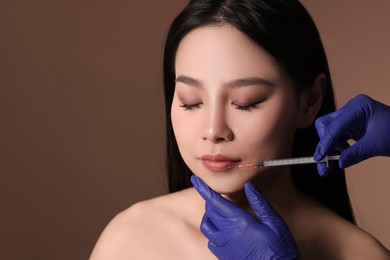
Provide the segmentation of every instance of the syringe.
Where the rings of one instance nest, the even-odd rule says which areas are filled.
[[[326,156],[323,160],[319,161],[315,161],[313,156],[284,159],[278,159],[274,160],[262,161],[255,162],[242,164],[238,165],[239,168],[256,168],[260,167],[279,166],[293,165],[302,164],[307,164],[314,163],[325,162],[328,167],[328,161],[334,160],[338,160],[340,156],[338,155],[333,155],[331,156]]]

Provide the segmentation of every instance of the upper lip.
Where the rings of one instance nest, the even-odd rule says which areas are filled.
[[[233,158],[220,154],[211,155],[213,154],[202,155],[204,156],[200,157],[201,160],[220,161],[225,161],[238,162],[242,160],[235,158]]]

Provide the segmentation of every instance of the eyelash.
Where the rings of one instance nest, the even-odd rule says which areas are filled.
[[[237,109],[244,111],[249,111],[253,108],[257,108],[255,107],[262,102],[264,101],[262,100],[249,104],[245,105],[244,105],[233,104],[236,108]]]
[[[249,104],[245,105],[231,104],[234,105],[236,109],[243,111],[249,111],[253,108],[256,108],[258,104],[259,104],[264,101],[262,100]],[[199,109],[202,103],[196,104],[187,104],[183,103],[182,105],[178,105],[183,108],[184,108],[185,111],[190,111],[195,109]]]
[[[184,108],[185,111],[190,110],[199,109],[201,104],[187,104],[183,103],[182,105],[178,105],[183,108]]]

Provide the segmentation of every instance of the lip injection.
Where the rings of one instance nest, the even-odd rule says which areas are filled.
[[[326,163],[327,167],[329,167],[329,161],[334,160],[338,160],[340,156],[338,155],[334,155],[330,156],[326,156],[323,160],[319,161],[315,161],[313,156],[284,159],[280,159],[264,161],[253,162],[241,164],[235,167],[244,168],[256,168],[261,167],[280,166],[293,165],[302,164],[306,164],[324,162]]]

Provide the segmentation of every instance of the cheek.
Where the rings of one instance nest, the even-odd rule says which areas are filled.
[[[179,142],[180,144],[182,140],[186,140],[186,134],[188,134],[188,131],[186,131],[187,125],[182,121],[185,119],[179,111],[177,111],[177,108],[172,108],[171,112],[171,118],[173,130],[175,137],[179,145]]]
[[[255,116],[249,120],[245,120],[238,124],[241,138],[243,143],[245,143],[244,147],[250,148],[252,153],[260,154],[261,157],[266,156],[272,158],[276,156],[289,156],[290,154],[296,129],[297,116],[296,107],[294,104],[290,104],[286,102],[281,102],[285,105],[270,105],[266,107]]]
[[[192,111],[184,111],[182,107],[180,107],[178,101],[174,99],[172,106],[171,113],[171,118],[173,130],[179,149],[181,153],[186,150],[183,149],[191,144],[190,140],[194,140],[195,131],[194,124],[194,120],[192,115],[191,117]]]

